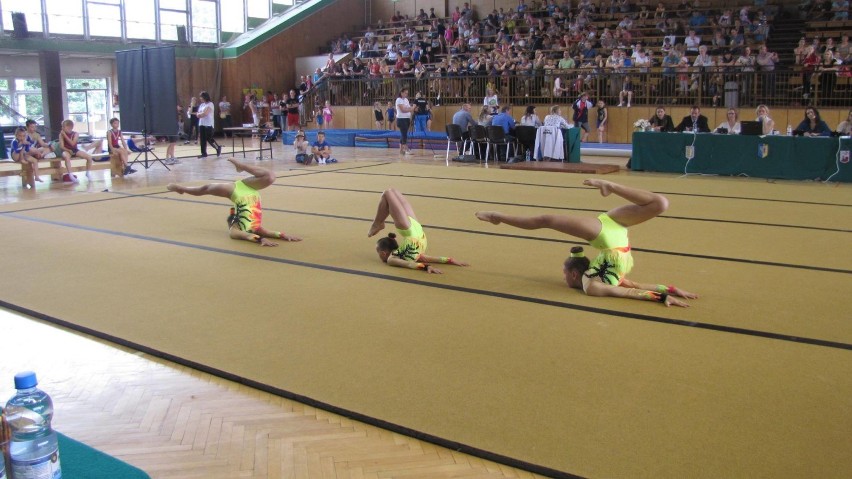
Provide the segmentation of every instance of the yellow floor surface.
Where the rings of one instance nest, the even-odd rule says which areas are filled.
[[[674,284],[702,295],[687,310],[634,300],[589,298],[561,283],[561,263],[578,240],[550,231],[524,231],[477,221],[472,213],[485,209],[521,214],[542,213],[596,215],[624,202],[581,185],[577,175],[362,162],[280,173],[277,183],[263,191],[264,224],[305,238],[270,249],[227,238],[227,200],[178,196],[159,188],[141,189],[131,195],[109,192],[0,206],[0,231],[7,274],[0,281],[6,303],[258,383],[431,436],[529,464],[586,477],[842,477],[852,470],[852,325],[848,311],[852,269],[850,197],[847,189],[812,183],[775,184],[745,179],[610,175],[605,178],[667,194],[672,206],[663,216],[631,229],[636,281]],[[392,185],[407,194],[429,236],[429,253],[469,260],[470,268],[445,267],[443,276],[389,267],[379,261],[367,232],[382,190]]]

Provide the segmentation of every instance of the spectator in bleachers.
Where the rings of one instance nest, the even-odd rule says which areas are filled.
[[[806,42],[805,38],[801,38],[798,43],[797,47],[793,49],[794,61],[794,65],[802,65],[805,57],[807,53],[808,46]]]
[[[802,69],[803,81],[803,97],[807,100],[812,92],[811,90],[812,80],[817,68],[821,64],[821,59],[812,44],[805,49],[805,56],[802,63],[803,67]]]
[[[658,23],[664,21],[668,17],[668,13],[665,6],[663,2],[659,2],[654,12],[654,20]]]
[[[624,59],[621,49],[615,48],[607,59],[605,66],[608,70],[609,84],[609,92],[610,96],[615,97],[619,96],[620,92],[622,91],[624,67]]]
[[[836,57],[845,64],[851,63],[849,62],[852,61],[852,45],[849,41],[849,34],[845,33],[841,36],[841,42],[837,46],[836,53]]]
[[[774,98],[776,94],[776,80],[774,71],[779,59],[777,53],[768,51],[766,44],[759,46],[759,52],[756,58],[756,62],[762,73],[762,94],[771,98]]]
[[[717,29],[714,33],[711,43],[712,49],[710,53],[714,55],[719,55],[727,48],[728,44],[728,40],[723,30]]]
[[[729,47],[733,53],[739,53],[741,49],[745,44],[744,36],[741,28],[734,27],[730,29],[729,36]]]
[[[735,66],[740,70],[740,88],[741,94],[739,99],[742,104],[748,104],[751,100],[753,91],[752,90],[756,61],[755,57],[751,55],[751,51],[750,47],[746,46],[741,54],[735,62]]]
[[[687,37],[684,39],[684,43],[687,53],[698,53],[701,42],[701,38],[697,35],[696,31],[691,29],[688,33]]]
[[[843,21],[848,20],[849,16],[849,0],[834,0],[831,6],[831,10],[833,13],[832,21]]]
[[[823,101],[829,100],[834,96],[834,92],[837,82],[837,76],[839,61],[835,58],[833,50],[826,50],[822,57],[822,61],[818,68],[821,94]]]

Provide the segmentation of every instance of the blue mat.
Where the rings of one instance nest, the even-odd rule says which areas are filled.
[[[150,479],[148,474],[137,468],[84,444],[58,433],[60,458],[60,462],[64,478],[73,479]]]
[[[397,130],[386,130],[334,129],[332,130],[324,130],[326,134],[326,140],[330,146],[363,147],[370,147],[385,148],[398,146],[401,133]],[[446,148],[447,134],[443,132],[409,133],[409,143],[412,148]],[[282,134],[282,144],[292,146],[295,140],[295,131],[287,131]],[[311,144],[316,140],[317,130],[306,130],[307,139]]]

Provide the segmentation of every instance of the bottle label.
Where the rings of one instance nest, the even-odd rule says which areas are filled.
[[[13,458],[10,469],[14,478],[19,479],[62,479],[58,449],[39,458],[27,460],[20,460]]]

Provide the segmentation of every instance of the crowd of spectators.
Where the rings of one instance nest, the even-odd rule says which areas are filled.
[[[489,85],[504,97],[575,98],[581,91],[593,91],[613,104],[629,105],[635,96],[647,102],[682,96],[689,103],[721,104],[725,83],[737,82],[741,105],[776,95],[776,69],[794,67],[782,63],[778,54],[767,48],[772,22],[779,9],[759,0],[732,10],[707,8],[697,0],[684,0],[672,7],[661,2],[653,6],[649,0],[580,0],[576,3],[555,0],[537,1],[519,0],[514,10],[499,9],[480,16],[467,2],[454,8],[449,18],[422,10],[413,17],[397,12],[388,22],[369,27],[362,36],[338,38],[331,43],[332,54],[352,53],[351,61],[329,64],[322,71],[322,78],[363,79],[368,86],[360,105],[393,96],[404,82],[418,81],[412,86],[434,99],[481,97]],[[803,70],[802,97],[808,98],[811,78],[816,71],[838,76],[850,59],[848,46],[827,48],[827,41],[812,44],[820,56],[818,62],[803,52],[796,57]],[[833,18],[848,11],[848,0],[836,0],[830,11]],[[360,101],[351,92],[331,91],[333,101]],[[831,81],[822,81],[822,94],[831,94]],[[839,42],[846,46],[848,38]]]

